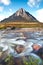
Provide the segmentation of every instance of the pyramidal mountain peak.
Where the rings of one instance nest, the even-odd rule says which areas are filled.
[[[23,8],[19,9],[16,13],[15,16],[23,16],[25,14],[25,10]]]
[[[21,22],[24,21],[25,22],[29,21],[27,22],[39,22],[37,19],[24,9],[22,8],[19,9],[19,10],[14,13],[14,14],[7,18],[1,21],[2,22],[10,22],[8,21],[13,22],[17,21]]]

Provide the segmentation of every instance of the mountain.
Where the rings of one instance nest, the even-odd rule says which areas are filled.
[[[38,20],[28,12],[26,11],[22,8],[17,11],[15,12],[17,13],[15,13],[9,17],[1,21],[2,22],[12,22],[19,21],[19,22],[23,21],[28,22],[26,21],[31,22],[38,22]]]

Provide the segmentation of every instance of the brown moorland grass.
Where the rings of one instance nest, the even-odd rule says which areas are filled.
[[[21,21],[23,22],[6,22],[2,23],[4,22],[0,23],[0,28],[12,27],[16,27],[23,28],[30,28],[39,27],[43,28],[43,23],[35,22],[25,22]]]

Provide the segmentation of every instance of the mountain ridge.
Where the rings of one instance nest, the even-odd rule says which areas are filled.
[[[22,8],[18,10],[12,15],[7,18],[6,18],[0,22],[10,22],[8,21],[12,22],[19,21],[32,22],[39,22],[37,19],[28,12]]]

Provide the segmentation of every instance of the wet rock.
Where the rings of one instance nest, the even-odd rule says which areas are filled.
[[[24,52],[22,51],[26,48],[22,45],[20,45],[15,48],[17,49],[15,49],[18,54],[22,52]]]

